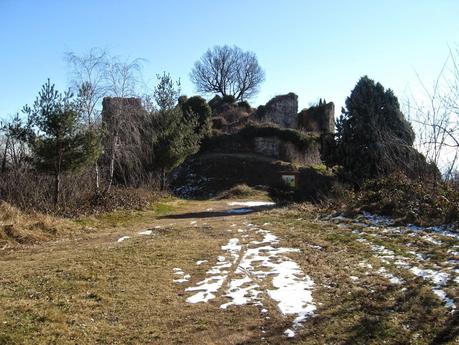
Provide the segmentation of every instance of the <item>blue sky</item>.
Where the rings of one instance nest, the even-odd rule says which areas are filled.
[[[50,1],[0,0],[0,117],[6,117],[21,109],[24,104],[31,103],[48,77],[62,90],[68,85],[68,75],[63,56],[67,50],[81,55],[93,47],[100,47],[110,50],[112,54],[133,58],[145,58],[144,79],[152,81],[157,73],[168,71],[176,78],[181,78],[183,93],[189,95],[195,94],[188,75],[194,63],[210,46],[228,44],[256,52],[260,64],[267,74],[259,95],[251,101],[252,105],[263,104],[273,96],[291,91],[299,94],[301,109],[321,97],[334,102],[339,109],[360,76],[366,74],[390,88],[401,98],[409,86],[417,85],[416,72],[429,84],[436,76],[448,54],[448,47],[459,43],[459,0],[342,1],[272,0],[230,0],[107,1],[87,0]]]

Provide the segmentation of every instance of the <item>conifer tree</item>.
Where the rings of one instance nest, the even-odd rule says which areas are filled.
[[[169,74],[164,73],[163,75],[158,75],[158,84],[155,89],[154,96],[156,102],[160,110],[153,114],[152,117],[156,134],[153,153],[155,167],[160,171],[161,179],[161,188],[165,187],[167,173],[183,162],[187,156],[196,152],[198,148],[201,137],[200,133],[195,130],[198,124],[196,117],[192,116],[187,118],[181,108],[177,103],[179,92],[179,82],[176,88]]]
[[[341,164],[356,178],[362,178],[375,177],[398,169],[402,170],[409,164],[414,152],[414,158],[419,159],[419,155],[412,147],[414,139],[414,133],[409,122],[403,116],[397,98],[391,89],[385,90],[383,86],[364,76],[358,82],[346,101],[346,109],[342,110],[341,116],[337,123],[338,156]]]
[[[56,90],[54,85],[49,80],[43,86],[32,107],[26,106],[24,110],[29,114],[37,131],[32,146],[35,166],[40,171],[54,175],[54,204],[58,207],[61,191],[61,179],[62,175],[74,172],[93,163],[101,153],[101,147],[99,138],[91,129],[85,129],[81,126],[79,109],[70,92],[62,94]]]

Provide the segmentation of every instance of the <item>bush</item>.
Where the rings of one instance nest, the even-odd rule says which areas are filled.
[[[244,183],[236,185],[228,190],[221,193],[219,195],[216,199],[242,199],[252,197],[263,197],[267,195],[266,191],[258,190],[251,187]]]
[[[382,178],[370,180],[365,183],[360,191],[349,196],[348,202],[351,208],[370,212],[388,216],[395,218],[401,223],[411,223],[425,226],[430,225],[448,224],[459,221],[459,192],[443,183],[435,185],[418,180],[414,181],[402,173],[395,173]]]
[[[236,100],[234,96],[230,95],[224,95],[222,99],[222,103],[233,104],[234,104]]]
[[[222,104],[222,97],[218,95],[215,95],[208,103],[211,108],[213,112]]]
[[[249,113],[252,110],[249,103],[246,101],[241,101],[237,103],[237,105],[238,107],[243,109],[245,111]]]

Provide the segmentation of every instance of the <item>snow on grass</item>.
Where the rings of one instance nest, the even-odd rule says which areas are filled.
[[[198,260],[197,262],[196,260],[196,265],[200,266],[201,265],[204,263],[208,262],[208,260]]]
[[[259,285],[253,282],[252,279],[245,275],[241,278],[237,279],[232,279],[229,284],[229,287],[225,296],[230,299],[230,301],[221,305],[220,308],[225,309],[231,305],[244,305],[249,303],[256,302],[252,304],[262,305],[258,296],[263,292],[259,289]]]
[[[445,291],[444,291],[440,289],[433,289],[433,293],[445,304],[447,308],[454,310],[456,309],[456,306],[453,300],[446,295]]]
[[[146,231],[141,231],[137,233],[140,235],[152,235],[153,231],[152,233],[152,230],[144,230]]]
[[[411,273],[412,273],[417,276],[429,281],[438,286],[443,286],[448,282],[449,278],[449,274],[445,272],[436,271],[431,269],[423,269],[414,266],[409,269]]]
[[[232,263],[226,260],[226,256],[218,256],[215,264],[211,269],[206,272],[209,276],[196,284],[196,286],[187,288],[185,291],[197,291],[195,294],[187,298],[187,303],[194,303],[207,302],[210,300],[215,298],[218,291],[220,289],[227,278],[228,274],[228,270],[227,269],[232,267]],[[241,246],[238,244],[240,239],[234,238],[229,240],[227,245],[222,246],[223,251],[224,250],[233,257],[233,263],[238,259]]]
[[[421,237],[426,241],[438,246],[442,245],[443,243],[442,241],[438,240],[435,239],[430,236],[426,235]]]
[[[456,306],[453,300],[447,296],[446,292],[442,288],[451,280],[449,274],[438,269],[424,268],[419,267],[412,262],[424,263],[429,261],[429,256],[426,254],[418,253],[412,250],[406,252],[412,256],[412,258],[399,255],[396,256],[394,251],[388,249],[381,245],[374,244],[366,238],[360,237],[369,234],[353,231],[351,232],[359,236],[356,240],[362,243],[369,245],[378,258],[385,264],[394,264],[396,267],[410,271],[414,275],[420,277],[429,282],[433,285],[432,292],[444,303],[447,308],[454,310]],[[442,245],[443,242],[433,238],[431,235],[423,233],[426,229],[410,226],[404,229],[398,228],[378,228],[375,230],[388,229],[396,229],[398,234],[406,233],[406,229],[410,231],[416,231],[409,234],[409,236],[415,237],[421,234],[419,237],[428,242],[438,246]],[[395,276],[383,267],[376,272],[389,280],[391,284],[399,285],[404,283],[404,280]],[[391,222],[384,218],[371,217],[367,215],[366,217],[378,224],[386,224]],[[456,265],[456,260],[450,260],[445,263],[448,265]],[[459,276],[452,281],[459,284]],[[454,252],[450,248],[447,253]],[[445,230],[441,230],[443,235],[445,235]],[[450,238],[452,234],[446,233]],[[436,232],[438,233],[441,231],[437,229]],[[410,245],[404,244],[408,247]]]
[[[288,329],[284,331],[284,334],[288,337],[286,338],[291,338],[295,337],[295,332],[293,330],[289,329]]]
[[[116,241],[119,242],[119,243],[124,241],[130,238],[130,236],[123,236]]]
[[[387,279],[388,279],[391,284],[398,285],[404,283],[404,280],[396,276],[389,272],[383,267],[381,267],[377,272],[382,276]]]
[[[275,205],[275,203],[274,202],[262,201],[246,201],[244,202],[229,202],[228,205],[231,206],[238,206],[251,207],[270,206]]]
[[[178,283],[178,284],[186,282],[191,279],[191,275],[187,274],[185,274],[181,268],[173,268],[174,275],[176,275],[180,277],[178,278],[173,280],[173,282]]]
[[[217,257],[215,265],[206,272],[207,277],[194,286],[186,288],[186,292],[196,292],[185,300],[189,303],[196,303],[207,302],[219,295],[227,299],[226,303],[221,304],[219,308],[226,309],[231,306],[249,305],[256,305],[260,307],[263,314],[268,312],[263,306],[263,296],[270,297],[276,304],[279,311],[284,315],[292,315],[296,317],[287,333],[293,337],[295,331],[306,319],[314,314],[316,307],[313,302],[312,291],[314,283],[310,277],[305,275],[297,263],[284,254],[298,252],[300,249],[278,247],[279,238],[267,230],[259,229],[253,224],[245,223],[247,232],[243,235],[251,234],[251,240],[243,246],[238,238],[231,238],[227,244],[220,248],[226,253]]]

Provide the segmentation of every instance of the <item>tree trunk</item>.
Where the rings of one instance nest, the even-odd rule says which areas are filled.
[[[99,194],[100,190],[100,180],[99,171],[98,162],[96,161],[94,166],[95,180],[95,190],[96,194]]]
[[[114,171],[115,157],[115,144],[116,142],[114,137],[113,140],[111,149],[111,153],[109,171],[109,180],[107,186],[105,190],[105,194],[109,193],[113,182]]]
[[[3,174],[6,170],[7,154],[9,146],[10,141],[10,137],[8,135],[6,140],[4,153],[2,163],[2,172]]]
[[[57,207],[59,203],[60,191],[60,187],[61,182],[60,173],[57,172],[55,175],[55,183],[54,200],[54,206]]]
[[[163,167],[161,170],[160,183],[160,187],[161,191],[164,191],[166,186],[166,171]]]

